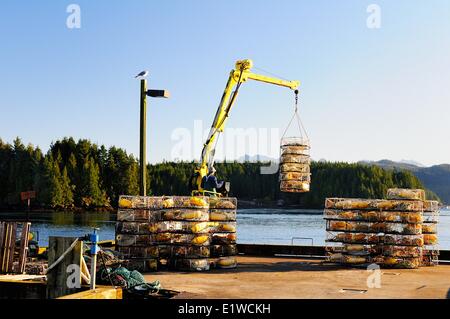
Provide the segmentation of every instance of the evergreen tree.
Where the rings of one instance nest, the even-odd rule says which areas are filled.
[[[105,191],[101,189],[99,173],[99,169],[98,165],[94,161],[94,160],[87,157],[83,165],[81,177],[82,184],[80,185],[81,193],[81,203],[80,203],[82,207],[98,207],[107,206],[108,202]]]
[[[70,180],[68,176],[67,170],[65,167],[61,176],[61,186],[63,194],[64,202],[64,207],[72,207],[74,203],[73,188],[71,184]]]
[[[53,208],[65,208],[64,192],[63,187],[61,183],[61,175],[58,164],[54,160],[51,154],[44,159],[42,167],[43,171],[40,180],[38,196],[38,201],[45,203],[49,206]]]
[[[12,157],[13,151],[11,145],[7,143],[4,143],[0,138],[0,197],[0,205],[7,205],[7,199],[11,183],[10,178],[10,166],[12,162]]]
[[[0,140],[0,206],[20,204],[20,191],[37,190],[37,204],[57,208],[65,208],[73,206],[91,208],[95,207],[116,206],[119,196],[124,194],[135,195],[139,193],[139,161],[122,149],[114,147],[107,149],[103,146],[99,147],[87,140],[80,140],[76,142],[71,138],[65,138],[52,143],[49,152],[44,156],[39,148],[35,148],[29,144],[26,148],[18,137],[11,145]],[[278,174],[266,175],[260,174],[260,167],[269,163],[242,163],[241,162],[216,163],[218,178],[231,182],[231,195],[244,200],[254,200],[272,202],[282,198],[287,205],[297,205],[310,208],[321,208],[326,197],[381,198],[385,197],[387,189],[392,187],[411,188],[424,188],[421,182],[410,171],[396,170],[388,170],[375,166],[337,162],[313,162],[311,166],[312,180],[310,193],[300,194],[288,194],[279,192]],[[147,165],[147,194],[158,196],[163,195],[190,195],[188,183],[192,173],[197,164],[193,162],[165,162],[153,165]],[[435,194],[427,190],[427,199],[438,199]]]

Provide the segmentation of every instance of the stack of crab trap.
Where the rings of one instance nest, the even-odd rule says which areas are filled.
[[[326,221],[327,237],[327,252],[329,261],[347,265],[358,265],[365,266],[374,263],[386,268],[400,268],[415,269],[421,265],[424,242],[422,231],[424,199],[425,195],[423,190],[410,190],[390,189],[388,193],[388,199],[364,199],[326,198],[324,216]]]
[[[437,201],[426,200],[424,203],[423,221],[422,230],[424,238],[424,245],[421,266],[433,266],[438,264],[439,260],[438,236],[437,227],[439,220],[439,202]]]
[[[202,196],[170,196],[156,197],[134,196],[121,196],[119,200],[119,207],[116,228],[116,244],[117,250],[126,262],[126,268],[143,272],[155,271],[159,269],[164,269],[184,271],[204,271],[209,270],[211,266],[215,268],[236,268],[236,222],[237,198],[213,198]]]
[[[237,265],[236,257],[237,253],[236,238],[236,226],[237,204],[237,198],[228,198],[210,197],[210,206],[209,217],[211,228],[211,244],[210,248],[211,256],[211,266],[217,268],[235,268]]]
[[[157,242],[159,247],[160,261],[160,265],[165,263],[169,269],[173,270],[190,271],[202,271],[209,270],[210,242],[208,214],[209,205],[209,201],[208,197],[183,197],[173,196],[171,206],[164,209],[159,212],[161,221],[165,225],[157,236]]]
[[[288,137],[282,139],[281,144],[280,167],[280,173],[279,177],[280,183],[280,188],[281,192],[294,193],[300,193],[309,192],[311,180],[310,163],[311,162],[309,153],[310,147],[308,141],[300,137]]]
[[[208,270],[210,253],[209,214],[209,199],[205,197],[185,197],[181,196],[159,197],[127,196],[121,196],[119,201],[118,220],[116,228],[116,245],[118,252],[122,254],[124,259],[128,260],[127,268],[143,271],[156,271],[158,267],[180,270],[195,271]]]
[[[116,249],[126,261],[125,267],[142,272],[156,271],[158,262],[159,251],[156,242],[155,233],[153,227],[157,221],[157,215],[154,213],[156,208],[154,204],[149,202],[148,198],[144,197],[121,196],[119,200],[119,207],[117,215],[116,232]]]

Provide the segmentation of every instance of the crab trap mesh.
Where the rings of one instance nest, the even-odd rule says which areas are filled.
[[[311,178],[310,169],[309,142],[303,138],[291,137],[283,138],[281,142],[280,161],[280,188],[281,192],[298,193],[308,192],[310,189]]]
[[[137,196],[120,196],[116,227],[116,244],[117,250],[128,262],[128,266],[133,270],[154,270],[159,267],[187,271],[201,271],[210,269],[211,247],[214,247],[214,258],[231,257],[237,254],[236,244],[236,226],[237,198],[213,198],[202,196],[161,196],[157,197]],[[227,266],[231,268],[231,264]]]
[[[326,198],[325,202],[324,217],[326,221],[326,236],[328,261],[346,265],[364,265],[375,263],[386,268],[400,268],[413,269],[423,266],[431,266],[437,264],[439,255],[437,229],[439,210],[438,201],[425,201],[425,192],[420,189],[402,189],[396,188],[387,190],[387,199]]]

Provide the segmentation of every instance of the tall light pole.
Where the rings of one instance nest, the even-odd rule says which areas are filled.
[[[145,78],[149,72],[143,71],[136,77],[141,77],[140,86],[140,182],[139,186],[140,190],[140,196],[146,196],[146,185],[147,183],[146,178],[147,170],[146,163],[147,165],[146,156],[146,145],[147,105],[147,96],[154,97],[165,98],[169,98],[170,94],[168,90],[147,90],[147,81]]]
[[[141,81],[141,87],[140,110],[140,185],[139,187],[141,196],[146,196],[146,161],[146,123],[147,103],[146,98],[147,86],[147,82],[144,78]]]

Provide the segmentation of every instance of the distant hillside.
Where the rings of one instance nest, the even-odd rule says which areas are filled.
[[[409,164],[420,167],[424,167],[426,166],[418,162],[411,160],[401,160],[400,163]]]
[[[247,155],[242,156],[237,159],[237,162],[241,163],[248,162],[256,163],[257,162],[276,162],[279,160],[265,155],[251,155],[245,154]]]
[[[17,137],[11,145],[0,140],[0,208],[24,208],[20,193],[25,190],[35,190],[37,195],[31,204],[36,208],[71,209],[76,208],[92,209],[105,208],[109,210],[117,206],[119,196],[123,194],[135,195],[139,193],[139,161],[121,149],[113,146],[107,149],[104,145],[97,145],[87,140],[76,141],[72,138],[65,138],[51,144],[49,151],[45,154],[38,148],[31,145],[26,146]],[[326,197],[381,198],[385,196],[388,188],[426,188],[434,190],[449,204],[450,192],[449,186],[450,165],[443,165],[430,168],[421,168],[408,163],[398,164],[407,169],[396,170],[379,167],[396,168],[395,162],[383,161],[375,165],[323,161],[311,163],[312,182],[310,192],[301,194],[280,192],[278,174],[261,174],[261,163],[216,162],[218,178],[231,182],[231,195],[243,200],[252,201],[260,205],[273,205],[278,202],[287,207],[294,206],[306,208],[322,208]],[[147,165],[147,193],[157,196],[166,195],[190,195],[188,184],[196,162],[164,162],[153,165]],[[428,191],[430,198],[437,198],[433,191]],[[425,185],[420,181],[418,175],[429,185]]]
[[[445,164],[437,165],[429,167],[419,167],[419,166],[403,162],[401,163],[388,160],[380,160],[382,161],[372,162],[364,161],[360,163],[362,163],[379,166],[386,169],[405,169],[410,171],[417,177],[418,177],[425,187],[437,194],[444,203],[448,205],[450,204],[450,164]]]

